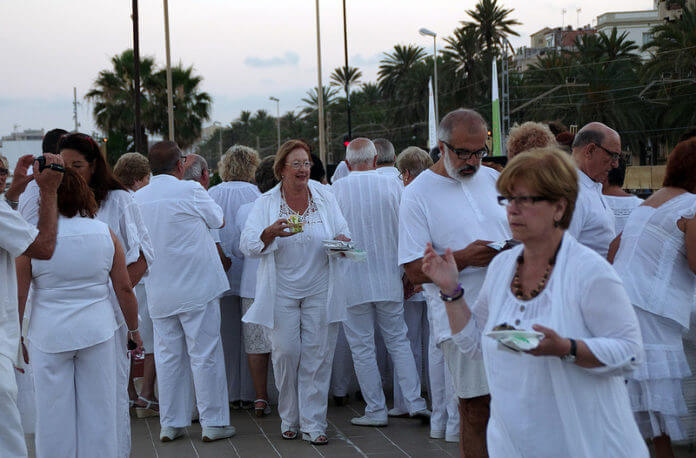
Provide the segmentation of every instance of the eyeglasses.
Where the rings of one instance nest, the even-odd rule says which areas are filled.
[[[7,176],[9,174],[9,170],[6,168],[0,168],[0,176]]]
[[[312,163],[308,161],[301,162],[299,161],[295,161],[291,163],[286,163],[286,165],[288,165],[294,169],[296,170],[305,169],[311,169]]]
[[[541,201],[548,201],[549,199],[545,197],[541,196],[513,196],[509,197],[500,195],[497,198],[499,205],[509,207],[514,201],[519,208],[525,208],[531,206],[531,205]]]
[[[601,149],[607,153],[611,158],[612,162],[617,161],[619,161],[623,154],[611,151],[596,143],[593,143],[595,146]]]
[[[472,151],[465,149],[459,149],[455,148],[450,144],[446,142],[442,141],[443,144],[448,147],[451,151],[455,153],[460,160],[468,160],[472,157],[480,158],[484,157],[488,155],[489,151],[487,146],[485,146],[481,149],[477,151]]]

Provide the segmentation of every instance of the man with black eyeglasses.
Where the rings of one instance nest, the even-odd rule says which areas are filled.
[[[577,133],[572,145],[572,155],[578,169],[579,191],[573,216],[568,232],[580,242],[606,258],[610,244],[615,236],[615,221],[613,213],[602,194],[602,184],[607,178],[609,171],[618,166],[621,155],[621,140],[619,134],[614,130],[599,122],[594,122],[586,125]]]
[[[460,421],[460,450],[463,457],[486,457],[486,429],[489,413],[489,391],[482,360],[473,360],[463,355],[454,345],[443,302],[438,289],[421,270],[422,260],[426,243],[431,243],[437,252],[443,253],[448,246],[452,247],[458,267],[464,296],[468,303],[474,303],[482,286],[488,265],[497,252],[487,245],[493,241],[505,241],[511,237],[505,209],[498,204],[495,184],[499,174],[490,167],[481,167],[481,158],[487,155],[487,124],[480,114],[472,110],[458,109],[448,114],[442,119],[438,131],[440,158],[431,168],[422,172],[404,191],[401,202],[399,220],[399,263],[404,266],[408,278],[415,285],[423,285],[428,308],[428,316],[437,346],[442,352],[452,378],[455,393],[459,399]],[[431,429],[442,429],[444,425],[431,425]]]

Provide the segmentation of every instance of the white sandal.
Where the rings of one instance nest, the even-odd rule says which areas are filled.
[[[270,414],[271,413],[271,409],[267,400],[263,399],[256,399],[254,402],[254,408],[255,416],[258,417],[262,417]],[[256,403],[263,403],[263,407],[257,407]]]
[[[146,403],[146,407],[137,406],[136,404],[135,409],[137,418],[146,418],[159,416],[159,411],[152,408],[154,406],[159,406],[158,402],[144,398],[143,396],[138,396],[138,400],[142,401]]]
[[[328,438],[327,434],[323,432],[306,433],[302,432],[302,439],[309,442],[313,445],[324,445],[328,444]]]

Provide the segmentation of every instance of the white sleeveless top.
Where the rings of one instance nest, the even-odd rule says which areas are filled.
[[[109,299],[110,290],[109,275],[113,264],[114,246],[107,224],[97,220],[80,217],[67,218],[60,216],[58,222],[58,232],[55,251],[51,260],[32,260],[33,309],[27,337],[38,350],[47,353],[54,353],[82,349],[105,341],[112,337],[117,327],[114,311]]]
[[[696,194],[684,193],[669,200],[657,208],[642,205],[636,208],[631,214],[624,229],[619,249],[614,262],[614,267],[623,281],[624,286],[633,305],[646,311],[675,321],[683,327],[688,328],[691,310],[696,304],[696,275],[689,269],[683,232],[676,226],[680,218],[692,218],[696,213]]]

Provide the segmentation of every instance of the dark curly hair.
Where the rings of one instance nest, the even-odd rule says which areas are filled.
[[[663,184],[664,187],[678,187],[692,193],[696,190],[696,138],[692,138],[678,143],[668,157]]]
[[[58,154],[65,149],[72,149],[78,151],[85,159],[90,164],[94,164],[94,171],[88,185],[92,190],[98,206],[105,200],[109,192],[113,190],[126,190],[122,183],[115,177],[100,150],[97,144],[90,136],[80,133],[69,133],[61,137],[57,145],[57,150]]]
[[[70,218],[78,215],[83,217],[94,218],[98,210],[98,206],[93,193],[82,177],[75,171],[67,168],[57,192],[57,205],[59,213],[64,216]]]

